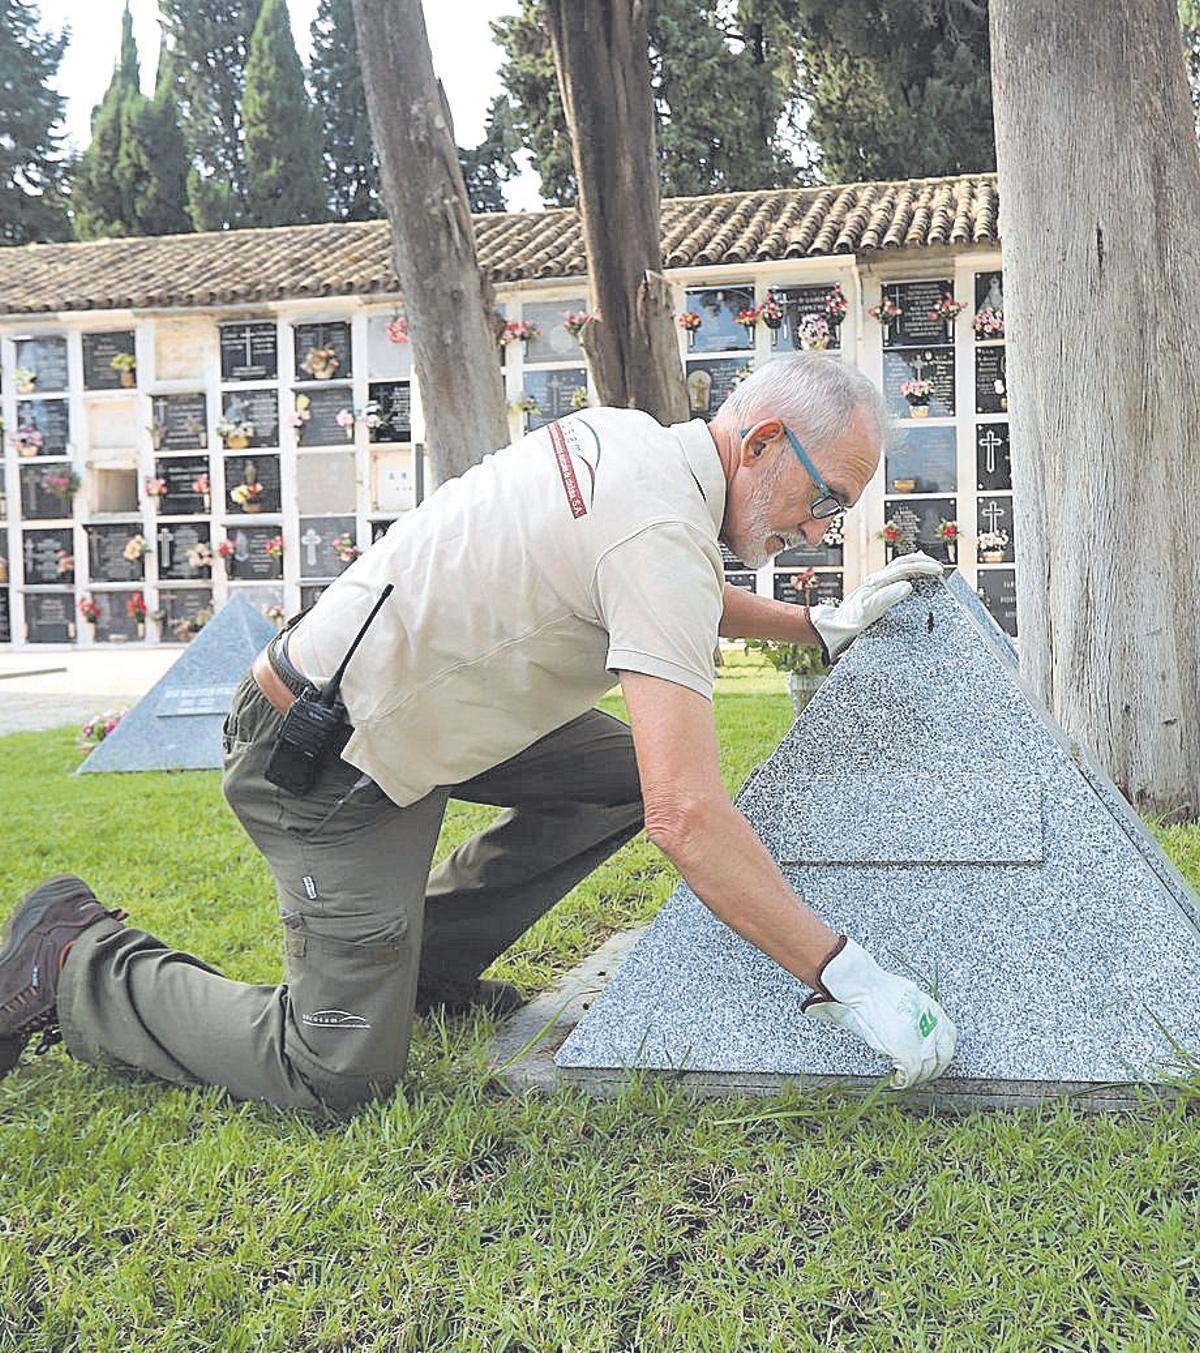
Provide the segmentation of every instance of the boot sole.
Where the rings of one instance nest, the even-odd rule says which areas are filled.
[[[73,875],[57,875],[29,892],[14,911],[5,928],[5,946],[0,952],[0,964],[9,959],[33,930],[55,906],[64,903],[97,901],[93,892],[83,880]]]

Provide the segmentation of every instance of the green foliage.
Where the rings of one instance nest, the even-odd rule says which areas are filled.
[[[507,209],[502,185],[519,172],[513,153],[520,149],[520,142],[513,125],[512,105],[504,96],[496,96],[489,106],[484,139],[477,147],[470,149],[458,148],[458,155],[472,212],[502,212]]]
[[[1185,63],[1195,118],[1200,129],[1200,0],[1179,0],[1179,15],[1181,23]]]
[[[839,0],[764,0],[779,21],[791,27],[799,54],[799,91],[812,114],[806,132],[819,150],[821,171],[828,182],[934,176],[990,170],[995,168],[990,86],[990,54],[986,3],[975,0],[865,0],[850,6]]]
[[[380,192],[378,164],[370,131],[351,0],[321,0],[311,30],[312,52],[309,77],[321,123],[321,141],[329,212],[335,220],[365,220],[384,216]]]
[[[250,44],[242,109],[247,193],[245,223],[263,227],[324,220],[324,189],[321,173],[319,119],[306,90],[301,64],[294,44],[285,0],[264,0]]]
[[[245,223],[247,212],[246,168],[242,149],[242,100],[250,38],[257,23],[262,0],[159,0],[162,21],[171,45],[181,128],[189,156],[188,209],[196,230],[216,230]]]
[[[759,653],[775,670],[800,675],[822,675],[828,673],[830,667],[824,662],[820,647],[816,645],[806,645],[769,640],[748,639],[743,641],[747,653]]]
[[[780,185],[796,180],[796,169],[786,158],[778,130],[793,58],[776,40],[780,27],[749,18],[727,29],[723,17],[727,7],[718,0],[656,0],[649,12],[651,86],[654,94],[663,192],[672,196]],[[530,152],[547,202],[572,205],[576,194],[570,141],[545,24],[542,0],[522,0],[519,12],[492,22],[494,36],[507,55],[500,73],[511,108],[512,129],[519,144]]]
[[[0,0],[0,154],[0,245],[66,239],[71,231],[65,203],[67,168],[60,146],[61,133],[55,130],[63,115],[66,100],[51,87],[68,40],[68,32],[41,33],[36,6],[23,0]]]

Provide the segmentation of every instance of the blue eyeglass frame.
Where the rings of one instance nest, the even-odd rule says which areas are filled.
[[[811,516],[816,520],[826,520],[847,512],[847,506],[840,501],[825,482],[796,435],[785,425],[781,426],[795,453],[819,490],[819,495],[810,505]],[[751,428],[742,428],[740,434],[743,438],[750,432]]]

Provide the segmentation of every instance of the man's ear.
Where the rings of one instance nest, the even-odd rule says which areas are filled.
[[[775,419],[761,419],[753,425],[743,442],[739,458],[742,464],[748,465],[761,458],[766,446],[773,440],[782,435],[783,427],[781,420]]]

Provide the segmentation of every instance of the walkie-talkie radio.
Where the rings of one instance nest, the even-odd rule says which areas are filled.
[[[323,688],[313,693],[311,688],[298,695],[285,716],[264,773],[267,780],[293,795],[302,796],[311,791],[322,763],[345,723],[345,710],[337,698],[344,672],[364,635],[393,589],[392,584],[387,584],[334,674]]]

